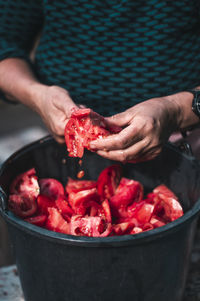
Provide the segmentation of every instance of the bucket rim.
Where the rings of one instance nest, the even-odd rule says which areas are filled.
[[[196,202],[191,209],[190,209],[181,217],[172,222],[169,223],[164,226],[151,230],[136,234],[131,235],[127,235],[104,237],[97,237],[75,236],[52,231],[34,225],[25,221],[19,217],[15,216],[11,211],[5,210],[1,204],[0,209],[0,215],[10,224],[25,232],[41,238],[58,243],[67,244],[76,246],[87,247],[117,247],[141,243],[147,243],[152,241],[160,237],[164,238],[168,235],[177,231],[187,223],[188,223],[195,219],[200,211],[200,197]],[[40,144],[52,142],[53,138],[49,135],[45,137],[27,145],[22,148],[9,157],[2,165],[0,169],[0,177],[8,165],[14,160],[15,160],[25,152],[33,148],[38,147],[38,143]],[[167,147],[172,149],[188,159],[192,161],[196,161],[198,165],[199,164],[196,159],[180,152],[174,146],[167,142]],[[6,201],[5,196],[0,194],[1,203],[5,203]],[[0,186],[1,190],[2,190],[1,184]]]

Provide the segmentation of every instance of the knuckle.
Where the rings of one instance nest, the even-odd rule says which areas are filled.
[[[119,157],[119,161],[120,161],[122,162],[127,161],[127,157],[128,157],[126,152],[125,151],[121,151]]]
[[[156,138],[152,139],[151,146],[153,149],[158,149],[162,147],[159,146],[160,144],[158,137],[154,137]]]
[[[155,156],[159,155],[161,153],[162,149],[160,146],[154,153]]]
[[[146,148],[152,143],[152,138],[148,136],[146,136],[143,140],[143,147]]]
[[[62,127],[58,125],[57,127],[56,125],[53,132],[58,136],[63,136],[64,135],[64,131]]]
[[[123,149],[127,147],[130,143],[130,141],[126,136],[122,136],[118,135],[120,136],[116,136],[115,141],[115,147],[120,148],[118,149]]]
[[[147,132],[152,132],[155,128],[155,123],[153,119],[154,118],[149,118],[147,122],[146,123],[145,127]]]
[[[114,147],[118,148],[122,148],[123,146],[123,140],[119,137],[121,136],[116,135],[118,136],[114,136]]]

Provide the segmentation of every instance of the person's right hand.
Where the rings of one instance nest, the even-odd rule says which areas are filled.
[[[72,100],[68,92],[64,89],[60,87],[56,86],[43,86],[41,90],[37,95],[38,95],[37,111],[43,120],[46,126],[55,139],[59,143],[64,143],[64,132],[65,126],[67,122],[71,115],[72,109],[78,107]]]

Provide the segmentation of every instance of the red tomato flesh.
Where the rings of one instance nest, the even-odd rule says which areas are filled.
[[[117,165],[113,165],[104,169],[100,174],[97,181],[97,187],[98,193],[101,197],[102,200],[107,199],[109,199],[114,195],[117,188],[119,184],[121,178],[122,170],[121,166]]]
[[[167,224],[183,215],[183,210],[179,202],[177,197],[169,188],[162,184],[157,187],[144,198],[143,191],[143,187],[141,183],[132,179],[125,178],[121,178],[122,171],[120,165],[113,165],[104,169],[100,174],[97,181],[87,180],[74,180],[69,177],[65,189],[60,182],[52,178],[40,179],[39,184],[34,168],[16,177],[10,187],[10,193],[8,203],[8,207],[15,214],[28,222],[48,229],[54,231],[66,234],[93,237],[103,237],[117,235],[134,235],[145,231],[149,231]],[[89,114],[87,110],[81,113],[83,118]],[[90,121],[86,120],[86,128],[90,127]]]
[[[96,181],[86,180],[76,180],[69,178],[68,177],[68,181],[66,186],[65,189],[67,193],[76,192],[83,190],[92,189],[92,188],[96,188],[97,184]]]
[[[78,109],[73,111],[69,120],[66,125],[65,130],[65,139],[69,156],[74,157],[82,157],[84,152],[84,148],[90,149],[90,142],[99,138],[103,138],[113,133],[120,132],[121,128],[109,125],[103,117],[90,109],[86,108],[87,109]]]

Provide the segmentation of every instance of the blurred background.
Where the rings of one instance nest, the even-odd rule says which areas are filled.
[[[37,114],[26,107],[20,104],[13,105],[9,104],[4,101],[0,100],[0,165],[14,152],[19,149],[23,146],[31,142],[41,138],[48,134],[48,133],[41,119]],[[13,263],[11,252],[10,244],[6,227],[4,222],[0,216],[0,267],[8,265]]]

